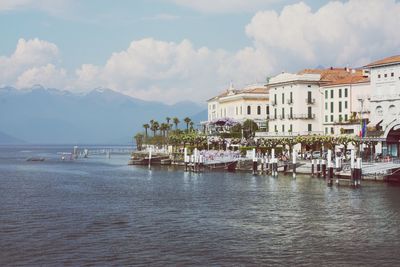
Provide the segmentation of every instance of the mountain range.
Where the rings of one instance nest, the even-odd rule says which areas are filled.
[[[166,117],[178,117],[181,121],[180,126],[184,128],[183,117],[190,117],[195,122],[206,120],[207,114],[206,107],[190,101],[169,105],[159,102],[142,100],[125,95],[109,89],[101,88],[95,89],[85,94],[81,94],[55,89],[47,89],[40,86],[35,86],[29,89],[20,90],[10,87],[0,88],[0,131],[4,136],[4,140],[12,141],[23,140],[28,143],[47,144],[124,144],[132,142],[132,138],[135,133],[143,130],[142,125],[152,119],[164,123]]]

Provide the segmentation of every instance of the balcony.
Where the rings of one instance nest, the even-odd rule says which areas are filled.
[[[287,104],[292,105],[293,103],[293,99],[287,99]]]
[[[305,99],[306,103],[307,104],[315,104],[315,98],[307,98]]]
[[[299,132],[257,132],[255,133],[255,137],[263,138],[274,137],[278,138],[281,137],[294,137],[298,136],[317,135],[322,135],[325,133],[322,131],[303,131]]]
[[[296,114],[292,117],[295,119],[313,119],[315,118],[315,114],[314,113],[312,114]]]

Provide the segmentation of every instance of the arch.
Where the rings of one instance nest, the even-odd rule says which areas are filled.
[[[389,123],[385,130],[385,131],[383,135],[384,138],[386,139],[391,131],[396,131],[400,129],[400,119],[395,119],[390,123]]]
[[[382,106],[378,105],[380,106],[377,106],[375,110],[377,115],[379,116],[383,116],[383,110]]]
[[[392,104],[393,105],[390,105],[388,110],[390,115],[394,115],[393,116],[397,115],[397,111],[396,106]]]

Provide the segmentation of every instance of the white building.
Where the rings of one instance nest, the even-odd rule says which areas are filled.
[[[248,86],[241,90],[237,90],[233,88],[232,83],[229,88],[219,95],[208,100],[208,122],[221,118],[232,118],[242,123],[243,122],[248,119],[255,121],[260,127],[265,129],[268,115],[269,115],[269,96],[267,87],[264,85],[254,85]]]
[[[323,112],[323,123],[324,133],[337,135],[344,134],[359,134],[362,126],[362,120],[368,121],[370,112],[369,98],[371,94],[371,89],[369,77],[360,70],[349,70],[349,76],[336,80],[322,86],[322,91],[324,95]]]
[[[370,100],[371,104],[371,121],[369,125],[373,130],[380,131],[380,141],[382,141],[382,152],[384,155],[388,154],[394,156],[399,156],[400,124],[400,55],[386,58],[371,63],[364,67],[370,71],[370,75],[372,91]]]

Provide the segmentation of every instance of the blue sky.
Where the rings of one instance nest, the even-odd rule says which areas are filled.
[[[49,87],[60,87],[68,90],[85,91],[99,86],[108,87],[126,94],[145,99],[156,99],[167,102],[189,99],[195,96],[197,101],[203,101],[220,91],[232,80],[237,87],[256,82],[261,82],[267,77],[283,71],[296,71],[303,67],[339,65],[359,66],[373,59],[398,53],[400,38],[388,27],[397,28],[400,7],[397,0],[355,0],[336,2],[322,1],[262,0],[161,0],[109,1],[87,0],[83,1],[65,0],[0,0],[0,32],[2,36],[0,46],[0,68],[8,71],[7,76],[0,77],[0,85],[11,85],[20,88],[39,83]],[[29,62],[21,58],[33,58]],[[376,34],[376,28],[383,32]]]

